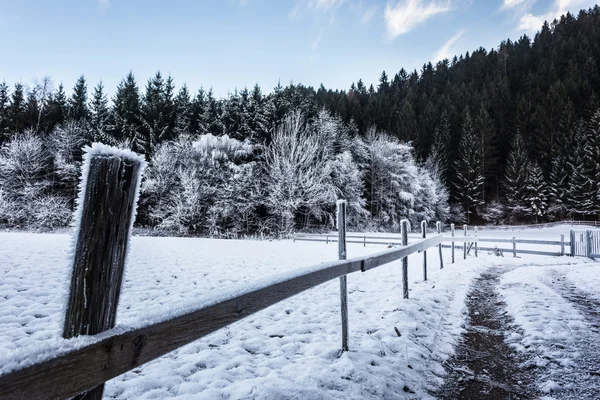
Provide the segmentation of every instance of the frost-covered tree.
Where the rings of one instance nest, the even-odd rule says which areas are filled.
[[[325,214],[324,209],[333,205],[336,200],[336,191],[330,180],[331,172],[331,166],[328,162],[321,138],[314,134],[306,122],[301,112],[297,111],[289,114],[284,118],[273,135],[271,142],[265,152],[266,184],[267,195],[265,201],[268,209],[274,215],[278,222],[278,228],[285,236],[294,229],[296,214],[311,215],[321,219]]]
[[[574,141],[575,142],[574,151],[570,166],[572,173],[570,180],[569,193],[569,200],[571,207],[571,213],[583,216],[599,214],[600,210],[598,199],[598,160],[600,156],[598,148],[599,139],[595,136],[592,120],[587,126],[583,122],[577,123]]]
[[[170,76],[165,82],[160,72],[157,72],[153,78],[149,79],[146,88],[145,94],[142,99],[140,110],[140,115],[141,129],[135,137],[134,143],[135,147],[139,152],[143,152],[148,155],[152,154],[157,144],[171,138],[174,121],[174,108],[173,95],[174,85]]]
[[[529,207],[529,213],[533,218],[535,223],[539,222],[539,219],[543,218],[546,214],[548,205],[548,190],[547,185],[544,179],[543,173],[540,167],[537,163],[530,163],[530,167],[526,183],[526,197]]]
[[[194,117],[193,112],[193,107],[187,86],[183,84],[174,100],[174,105],[176,117],[175,119],[174,132],[176,136],[191,133],[192,121]]]
[[[504,189],[507,207],[511,214],[510,219],[514,222],[527,214],[528,210],[527,195],[526,186],[528,178],[529,162],[525,149],[521,134],[517,132],[512,141],[511,146],[511,150],[508,156],[508,160],[504,178]]]
[[[456,191],[456,199],[463,207],[467,216],[467,223],[469,223],[471,214],[475,212],[476,208],[483,204],[484,178],[482,174],[482,151],[481,139],[474,129],[472,118],[469,110],[467,109],[464,115],[461,137],[459,144],[458,158],[455,163],[456,175],[455,185]]]
[[[78,79],[73,89],[73,93],[68,103],[68,114],[69,118],[75,120],[88,119],[89,115],[87,91],[87,84],[83,75],[81,75]]]

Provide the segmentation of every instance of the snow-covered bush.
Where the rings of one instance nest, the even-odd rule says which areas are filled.
[[[38,198],[31,204],[29,226],[44,229],[53,229],[68,226],[71,220],[73,214],[69,206],[70,199],[60,196],[45,195]]]

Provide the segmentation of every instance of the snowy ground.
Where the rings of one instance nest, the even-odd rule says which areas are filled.
[[[549,353],[546,342],[575,336],[576,330],[587,328],[589,323],[579,310],[557,301],[543,285],[558,275],[592,298],[600,301],[600,264],[578,259],[531,256],[501,258],[486,254],[449,264],[449,251],[444,251],[446,269],[440,271],[437,249],[428,250],[429,282],[422,283],[422,254],[415,254],[409,259],[410,300],[401,300],[401,263],[396,262],[368,272],[348,276],[349,300],[350,352],[338,357],[340,345],[339,285],[336,281],[324,284],[271,307],[107,383],[105,396],[109,398],[232,398],[310,398],[314,399],[379,398],[430,398],[431,391],[441,384],[444,376],[443,362],[452,354],[466,323],[465,297],[472,281],[489,268],[509,266],[518,267],[501,277],[500,293],[506,297],[507,310],[513,317],[520,333],[510,338],[511,344],[523,351],[551,355],[558,365],[568,365],[570,347],[564,347],[564,354]],[[337,259],[336,244],[282,241],[231,241],[199,239],[137,237],[133,239],[117,321],[118,326],[136,326],[148,321],[168,318],[172,310],[190,307],[203,299],[259,281],[266,281],[306,266]],[[70,236],[56,234],[0,233],[0,372],[13,361],[52,343],[60,342],[61,325],[70,265],[66,259]],[[382,246],[357,244],[348,246],[349,257],[381,251]],[[557,240],[558,227],[513,236]],[[550,371],[541,384],[559,387]],[[554,318],[563,318],[553,325]]]

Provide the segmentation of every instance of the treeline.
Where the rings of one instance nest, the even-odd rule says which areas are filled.
[[[29,86],[0,84],[0,142],[5,142],[25,131],[47,144],[56,129],[75,126],[86,133],[84,142],[95,141],[129,147],[154,159],[165,143],[172,146],[188,137],[195,144],[200,136],[223,137],[252,146],[252,155],[232,163],[236,165],[254,162],[264,166],[268,149],[285,116],[301,110],[306,126],[317,127],[320,113],[325,109],[352,141],[367,142],[371,128],[386,133],[385,140],[410,144],[414,149],[415,165],[429,165],[440,174],[439,180],[448,186],[450,203],[455,204],[451,218],[496,222],[536,221],[569,218],[597,218],[600,213],[598,194],[598,118],[600,82],[600,8],[596,6],[577,15],[565,14],[560,20],[545,24],[532,39],[524,35],[516,41],[505,40],[494,50],[481,49],[435,64],[427,63],[418,71],[408,72],[402,69],[392,77],[383,72],[377,86],[366,87],[360,79],[346,91],[307,87],[300,84],[278,85],[266,96],[259,86],[235,92],[223,99],[217,99],[209,89],[191,93],[184,84],[177,90],[173,79],[157,73],[141,91],[132,72],[121,82],[110,102],[100,82],[88,95],[87,83],[82,75],[68,96],[61,84],[56,90],[48,78]],[[363,184],[362,198],[372,218],[377,219],[377,210],[365,169],[354,149],[352,162],[357,164]],[[152,201],[142,213],[144,224],[157,224],[153,216]],[[263,204],[257,213],[264,221],[270,213]],[[310,128],[314,135],[320,136],[318,129]]]

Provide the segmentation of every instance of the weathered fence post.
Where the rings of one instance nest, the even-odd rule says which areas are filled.
[[[440,269],[443,269],[444,265],[443,267],[442,247],[442,243],[441,242],[438,246],[440,259]],[[439,235],[442,233],[441,228],[441,222],[439,221],[436,222],[436,226],[437,234]]]
[[[423,257],[424,255],[423,262],[423,277],[424,281],[427,281],[427,251],[423,249]],[[423,239],[427,238],[426,237],[426,222],[424,219],[421,224],[422,236]]]
[[[364,234],[363,241],[363,247],[366,247],[366,234]]]
[[[327,234],[326,236],[326,244],[330,243],[329,242],[329,238]]]
[[[346,200],[337,200],[337,215],[338,237],[338,250],[339,260],[346,260],[347,256],[346,237]],[[342,351],[349,351],[348,328],[348,315],[347,292],[347,276],[345,275],[340,278],[340,288],[341,308],[342,330]]]
[[[516,251],[516,238],[514,237],[512,238],[513,252],[513,257],[517,258]]]
[[[474,245],[475,247],[475,257],[478,257],[478,228],[476,227],[474,227],[475,241]]]
[[[467,230],[467,224],[463,225],[464,236],[465,238],[463,242],[463,259],[466,259],[467,251]]]
[[[572,230],[570,230],[570,255],[572,258],[575,254],[575,232]]]
[[[452,240],[451,245],[451,250],[452,264],[456,263],[455,262],[455,244],[454,240]],[[455,225],[453,222],[451,225],[451,235],[453,239],[455,236]]]
[[[140,176],[145,164],[143,157],[134,153],[94,143],[91,147],[86,147],[82,171],[82,180],[75,218],[77,222],[71,282],[63,331],[63,338],[69,338],[81,335],[94,335],[114,327],[131,230],[135,216],[135,206],[140,184]],[[105,385],[101,385],[75,398],[101,399]]]
[[[409,299],[408,278],[408,255],[402,259],[403,288],[403,299]],[[401,221],[401,238],[402,246],[408,246],[408,220],[405,219]]]
[[[565,255],[565,247],[564,234],[561,234],[561,251],[560,255],[563,256]]]
[[[585,239],[586,237],[586,256],[589,258],[591,258],[592,254],[592,231],[590,230],[586,230]]]

